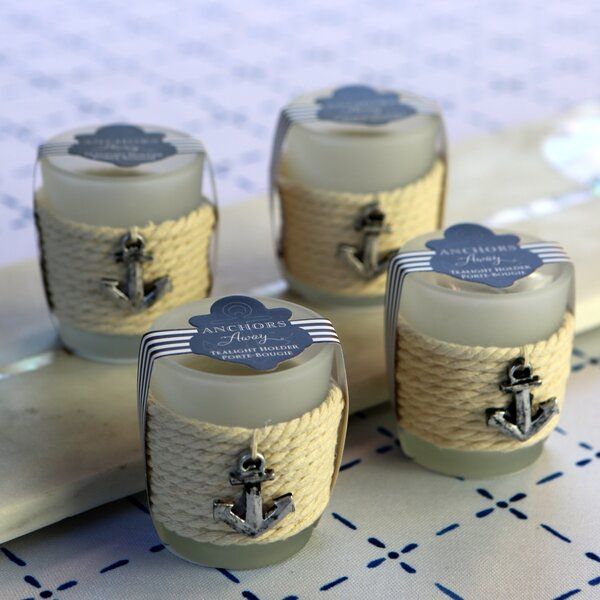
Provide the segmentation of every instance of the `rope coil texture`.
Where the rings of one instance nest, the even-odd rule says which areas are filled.
[[[321,516],[328,502],[335,475],[336,455],[342,451],[340,435],[344,411],[344,401],[341,389],[333,383],[322,405],[293,420],[257,429],[220,426],[181,416],[149,396],[146,442],[149,496],[153,517],[172,532],[195,541],[221,545],[234,544],[262,544],[285,539],[300,532],[312,524]],[[234,498],[243,492],[243,488],[229,485],[229,474],[235,467],[239,454],[250,448],[264,455],[267,467],[275,471],[276,480],[262,484],[262,495],[265,506],[269,506],[274,498],[289,492],[293,493],[295,510],[258,538],[249,538],[232,530],[227,524],[213,520],[213,500]]]
[[[381,254],[398,248],[410,239],[438,228],[441,220],[443,205],[445,173],[446,165],[439,159],[425,176],[415,182],[393,190],[364,194],[348,193],[308,187],[287,179],[284,167],[278,179],[278,186],[282,212],[281,255],[286,271],[298,281],[312,287],[338,295],[359,296],[378,296],[384,294],[386,277],[385,272],[370,280],[364,280],[352,270],[338,254],[339,244],[361,245],[363,234],[354,229],[354,222],[361,209],[374,202],[378,202],[381,209],[386,215],[385,223],[391,227],[391,232],[381,234],[379,241]]]
[[[534,374],[540,377],[542,385],[534,389],[534,411],[537,404],[554,396],[561,411],[569,374],[574,330],[574,315],[566,313],[561,327],[548,339],[519,348],[464,346],[434,339],[415,330],[404,320],[399,320],[396,353],[396,413],[399,424],[403,429],[441,447],[465,450],[509,451],[531,445],[545,438],[559,422],[556,415],[544,428],[525,442],[512,439],[487,426],[486,409],[506,407],[512,400],[511,395],[501,392],[498,385],[506,379],[508,366],[521,355],[530,363]]]
[[[140,334],[147,330],[155,319],[167,310],[188,302],[207,297],[212,281],[210,265],[210,244],[216,221],[216,209],[204,199],[195,210],[175,220],[167,220],[157,224],[150,223],[142,227],[122,228],[89,225],[65,219],[52,208],[42,192],[35,196],[35,211],[45,288],[50,308],[57,317],[87,331],[114,334]],[[123,264],[115,262],[115,252],[119,250],[120,240],[128,231],[141,234],[145,241],[145,251],[153,255],[153,260],[143,264],[144,281],[150,281],[168,274],[173,288],[144,312],[135,313],[114,303],[101,289],[102,277],[124,281],[126,269]]]

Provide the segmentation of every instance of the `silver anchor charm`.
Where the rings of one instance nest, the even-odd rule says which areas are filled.
[[[487,422],[489,426],[497,428],[501,433],[521,441],[526,441],[541,429],[559,411],[555,397],[551,398],[539,404],[535,415],[532,415],[532,406],[533,396],[529,388],[541,386],[542,382],[538,376],[533,376],[531,366],[525,362],[524,357],[519,357],[511,365],[508,370],[508,377],[500,386],[500,390],[506,393],[513,394],[513,401],[507,409],[487,409]]]
[[[379,255],[379,238],[381,234],[391,232],[390,226],[385,223],[385,214],[380,208],[377,202],[373,202],[363,208],[354,222],[354,229],[364,234],[360,247],[350,244],[339,244],[338,253],[353,270],[362,278],[368,280],[372,279],[384,272],[387,268],[388,263],[392,256],[396,254],[398,250],[390,250],[382,256]]]
[[[168,276],[161,277],[149,283],[143,283],[143,264],[152,260],[152,255],[144,252],[145,242],[142,236],[136,233],[129,232],[120,239],[120,250],[115,253],[116,262],[125,264],[126,270],[126,278],[124,282],[106,278],[101,279],[102,286],[108,296],[121,306],[125,306],[135,312],[139,312],[150,307],[167,292],[171,289],[171,283]]]
[[[242,453],[239,457],[236,471],[232,472],[229,480],[231,485],[242,485],[245,491],[234,501],[213,500],[213,518],[217,521],[223,521],[237,532],[250,537],[257,537],[272,527],[279,521],[295,510],[292,494],[288,493],[274,499],[272,507],[265,511],[261,494],[261,484],[266,481],[271,481],[276,478],[272,469],[265,469],[265,458],[260,453],[254,458],[248,453]]]

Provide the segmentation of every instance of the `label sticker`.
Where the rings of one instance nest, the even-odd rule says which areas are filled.
[[[177,148],[172,144],[164,142],[165,133],[155,132],[146,132],[138,126],[122,124],[114,124],[98,128],[94,133],[75,135],[76,142],[68,148],[68,153],[93,160],[110,163],[120,167],[134,167],[146,163],[158,161],[178,153]]]
[[[370,87],[361,85],[341,87],[335,90],[331,96],[318,98],[314,101],[318,104],[317,118],[322,120],[370,125],[383,125],[395,120],[399,120],[417,114],[417,109],[401,101],[398,93],[386,91],[378,91]]]
[[[519,246],[519,237],[512,234],[497,234],[482,225],[465,223],[449,227],[444,233],[444,238],[427,242],[426,246],[435,251],[430,262],[433,271],[449,275],[458,279],[484,284],[497,288],[508,287],[518,280],[530,274],[543,264],[539,256]]]
[[[197,334],[190,339],[190,347],[193,353],[224,361],[243,364],[258,370],[272,370],[279,364],[296,356],[313,343],[311,335],[299,326],[289,322],[292,315],[291,310],[281,307],[268,309],[258,299],[242,296],[230,296],[216,301],[211,307],[210,314],[191,318],[189,323],[197,329]]]

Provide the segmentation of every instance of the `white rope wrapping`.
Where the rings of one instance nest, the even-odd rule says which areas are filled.
[[[50,206],[44,194],[40,191],[35,198],[35,213],[46,292],[50,308],[57,317],[87,331],[115,334],[140,334],[147,330],[155,319],[167,310],[188,302],[207,297],[212,281],[209,256],[212,236],[216,221],[216,212],[213,205],[203,199],[195,210],[177,219],[135,228],[119,228],[89,225],[65,219]],[[100,282],[104,277],[122,281],[125,275],[125,267],[114,260],[121,238],[129,231],[140,233],[146,242],[145,249],[154,259],[144,265],[144,280],[148,281],[168,275],[173,288],[144,312],[135,313],[117,305],[102,291]]]
[[[385,221],[391,228],[391,232],[381,234],[379,240],[381,253],[398,248],[410,239],[438,228],[442,217],[446,164],[441,158],[422,178],[405,186],[392,190],[365,194],[347,193],[308,187],[297,183],[286,177],[284,164],[277,179],[282,212],[281,255],[286,271],[299,282],[335,295],[362,296],[378,296],[384,294],[386,277],[384,273],[370,280],[363,279],[349,267],[338,253],[339,244],[351,244],[360,246],[363,234],[354,230],[354,222],[361,209],[374,202],[378,202],[386,217]]]
[[[341,389],[333,382],[327,396],[321,405],[297,419],[256,429],[220,426],[180,416],[150,395],[146,436],[146,450],[149,499],[153,517],[172,532],[195,541],[221,545],[234,544],[263,544],[288,538],[300,532],[315,522],[325,510],[336,474],[337,458],[343,447],[345,404]],[[293,494],[295,510],[258,538],[250,538],[213,519],[213,500],[233,498],[240,494],[240,488],[229,485],[229,474],[235,467],[239,453],[251,449],[264,455],[267,467],[275,471],[276,480],[262,484],[262,496],[267,507],[274,498],[289,492]]]
[[[399,319],[396,352],[396,415],[400,426],[405,430],[440,447],[467,450],[509,451],[535,444],[546,437],[558,423],[558,417],[554,418],[536,434],[524,442],[510,438],[493,428],[487,426],[486,409],[506,407],[513,398],[500,390],[499,385],[506,377],[508,366],[521,355],[531,364],[534,374],[541,378],[543,384],[534,390],[534,411],[536,404],[556,396],[558,407],[562,408],[567,380],[570,372],[570,361],[574,331],[574,316],[568,311],[560,328],[550,338],[522,347],[505,348],[458,345],[435,339],[420,333],[403,320]]]

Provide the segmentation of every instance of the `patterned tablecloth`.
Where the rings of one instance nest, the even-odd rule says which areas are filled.
[[[81,2],[20,0],[0,5],[0,94],[3,106],[0,122],[0,264],[31,256],[35,250],[30,202],[32,163],[36,145],[49,134],[86,122],[133,121],[166,124],[200,135],[215,158],[221,196],[226,203],[264,191],[270,137],[277,109],[292,95],[310,88],[354,81],[407,88],[439,99],[448,119],[451,140],[546,116],[598,94],[600,41],[593,1],[539,1],[373,2],[308,0],[296,3],[90,0]],[[488,481],[465,481],[431,474],[411,463],[399,451],[389,411],[385,407],[352,417],[343,469],[330,505],[307,547],[295,558],[275,568],[245,573],[198,568],[173,557],[160,545],[144,505],[136,497],[120,501],[6,544],[0,553],[0,598],[110,599],[173,598],[276,600],[299,598],[461,598],[486,599],[600,597],[599,437],[600,333],[579,339],[565,413],[541,460],[521,473]]]
[[[291,560],[270,569],[235,572],[197,567],[172,556],[160,543],[142,500],[132,497],[84,514],[6,544],[1,550],[0,575],[2,598],[59,598],[63,600],[199,598],[205,600],[245,599],[249,600],[422,598],[481,599],[564,599],[577,594],[581,598],[600,598],[600,438],[598,427],[600,420],[600,332],[584,335],[574,356],[566,406],[560,427],[550,436],[541,459],[521,473],[483,481],[470,481],[430,473],[401,455],[388,406],[352,416],[342,470],[330,504],[307,546]]]

